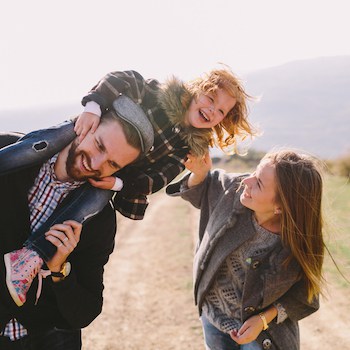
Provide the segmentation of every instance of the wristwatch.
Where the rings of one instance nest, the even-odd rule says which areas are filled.
[[[58,272],[51,272],[51,276],[56,277],[62,278],[62,279],[66,278],[69,274],[71,270],[71,266],[70,262],[64,262],[61,267],[61,270]]]

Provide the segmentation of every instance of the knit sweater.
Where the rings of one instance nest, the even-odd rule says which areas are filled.
[[[254,235],[240,246],[227,257],[219,269],[214,281],[205,298],[202,308],[202,312],[210,322],[222,331],[227,333],[234,329],[239,329],[242,324],[240,318],[240,311],[242,300],[243,289],[247,271],[250,267],[251,263],[254,258],[262,253],[266,253],[272,249],[276,243],[280,241],[280,236],[272,233],[257,224],[256,220],[252,217],[251,221],[254,227]],[[250,222],[248,226],[251,227]]]

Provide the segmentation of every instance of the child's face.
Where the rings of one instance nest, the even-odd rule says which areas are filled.
[[[198,99],[193,99],[185,116],[185,121],[186,125],[190,125],[196,128],[210,128],[217,125],[225,118],[228,113],[235,105],[236,99],[230,95],[226,91],[222,89],[218,89],[215,93],[208,93],[199,95]]]
[[[256,169],[256,171],[242,181],[245,187],[243,192],[241,195],[240,200],[243,205],[252,210],[258,215],[266,218],[273,217],[278,207],[275,201],[276,195],[276,187],[275,168],[269,160],[263,160]]]

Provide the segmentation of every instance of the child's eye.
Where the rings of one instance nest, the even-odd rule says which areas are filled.
[[[224,111],[220,109],[219,111],[221,115],[222,113],[222,116],[226,116],[225,115]]]

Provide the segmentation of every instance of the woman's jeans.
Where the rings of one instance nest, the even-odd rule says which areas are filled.
[[[235,342],[230,336],[230,335],[221,331],[211,324],[207,318],[203,315],[201,316],[202,328],[203,328],[206,350],[260,350],[262,349],[256,341],[254,341],[248,344],[240,345]]]
[[[74,124],[69,121],[48,129],[44,129],[32,132],[24,136],[15,143],[0,149],[0,175],[3,175],[43,163],[60,151],[76,138],[74,130]],[[45,223],[36,231],[31,234],[24,245],[31,249],[35,250],[45,261],[49,260],[55,253],[57,249],[53,244],[45,239],[45,234],[55,223],[61,223],[66,220],[74,220],[81,223],[84,223],[102,210],[111,198],[114,192],[93,187],[88,183],[86,183],[69,194],[65,200],[57,207]]]

